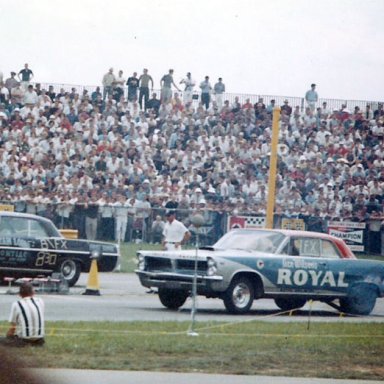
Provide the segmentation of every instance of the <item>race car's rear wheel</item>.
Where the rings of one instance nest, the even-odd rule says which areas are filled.
[[[363,286],[359,285],[352,288],[351,291],[347,297],[340,299],[340,309],[342,312],[359,315],[367,315],[371,313],[376,303],[377,293],[373,287],[367,286]]]
[[[223,297],[224,304],[228,312],[235,314],[243,314],[248,313],[254,301],[255,293],[254,287],[251,280],[246,277],[240,276],[233,280],[225,293]]]
[[[306,304],[306,300],[305,299],[293,298],[275,298],[275,303],[280,309],[284,311],[288,311],[301,308],[302,307]]]
[[[158,293],[160,301],[164,306],[168,308],[173,310],[177,309],[183,305],[189,295],[188,291],[180,290],[175,290],[163,288],[159,288]]]
[[[63,277],[70,287],[75,285],[79,278],[81,271],[81,267],[79,262],[72,259],[63,259],[60,264],[58,270],[58,271]]]

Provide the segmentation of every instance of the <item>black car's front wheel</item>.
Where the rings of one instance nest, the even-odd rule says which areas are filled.
[[[79,262],[72,259],[64,259],[60,262],[59,266],[58,271],[63,277],[70,287],[75,285],[79,278],[81,271],[81,267]]]
[[[180,290],[169,289],[163,288],[159,288],[158,293],[160,301],[165,307],[171,309],[175,310],[182,306],[185,302],[188,296],[189,296],[189,292],[188,291]]]
[[[252,281],[246,277],[240,276],[233,280],[225,293],[223,297],[224,304],[228,312],[235,314],[243,314],[248,313],[254,301],[255,293],[254,287]]]

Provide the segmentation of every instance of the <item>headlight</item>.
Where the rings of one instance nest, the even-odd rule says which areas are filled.
[[[142,272],[145,268],[145,257],[143,255],[139,254],[137,255],[138,259],[137,261],[139,270],[142,270]]]
[[[217,271],[217,265],[215,260],[211,258],[208,258],[207,261],[207,275],[210,276],[215,275]]]

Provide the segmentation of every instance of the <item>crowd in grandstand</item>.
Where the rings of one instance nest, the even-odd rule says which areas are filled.
[[[236,97],[233,103],[225,99],[225,88],[221,78],[211,87],[208,76],[199,84],[192,80],[190,72],[179,84],[174,83],[172,70],[160,80],[161,93],[149,95],[155,85],[146,68],[138,78],[136,72],[125,81],[122,70],[115,76],[112,67],[103,78],[102,85],[92,92],[85,90],[79,94],[76,90],[56,92],[52,85],[47,90],[30,82],[34,73],[27,66],[16,75],[15,71],[0,85],[0,188],[0,201],[13,201],[16,210],[56,216],[67,226],[87,229],[86,236],[95,238],[95,220],[113,220],[115,232],[107,235],[124,240],[128,214],[151,219],[153,210],[167,206],[185,210],[201,209],[205,212],[234,211],[245,214],[265,214],[267,202],[272,116],[276,103],[271,99],[266,105],[261,97],[255,104],[248,99],[242,104]],[[384,165],[384,110],[382,104],[374,108],[348,110],[345,105],[336,110],[329,109],[326,102],[319,105],[311,93],[303,109],[286,101],[281,107],[278,153],[278,168],[275,213],[292,217],[302,216],[345,220],[364,221],[371,217],[381,217],[383,213]],[[80,212],[84,215],[83,224],[73,222]],[[310,90],[317,94],[313,83]]]

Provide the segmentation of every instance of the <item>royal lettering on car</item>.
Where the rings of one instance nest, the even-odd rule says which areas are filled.
[[[334,273],[330,271],[321,271],[298,269],[294,271],[289,269],[282,268],[278,269],[277,285],[289,285],[304,286],[308,285],[313,286],[324,286],[328,285],[331,287],[348,287],[348,283],[344,282],[345,276],[345,272]]]

